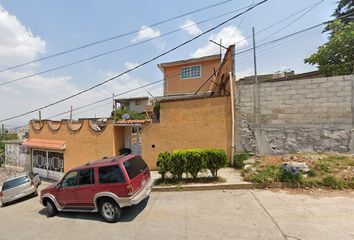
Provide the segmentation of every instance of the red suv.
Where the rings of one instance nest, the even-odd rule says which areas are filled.
[[[153,182],[151,178],[148,166],[140,156],[130,154],[128,155],[101,159],[93,162],[89,162],[66,173],[62,180],[55,185],[49,186],[42,190],[40,196],[40,201],[47,209],[48,217],[52,217],[59,211],[86,212],[99,212],[102,217],[108,222],[117,222],[121,215],[121,208],[138,204],[140,202],[150,194]]]

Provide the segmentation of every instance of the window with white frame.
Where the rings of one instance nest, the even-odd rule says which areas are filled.
[[[201,66],[199,65],[194,65],[196,66],[192,66],[182,67],[181,70],[181,79],[184,79],[197,78],[201,77]]]

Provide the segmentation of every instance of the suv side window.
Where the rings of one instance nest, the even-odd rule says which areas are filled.
[[[77,179],[78,175],[78,171],[73,171],[71,172],[70,172],[66,175],[62,181],[62,187],[69,187],[76,186],[78,183]]]
[[[117,165],[112,165],[114,166],[100,167],[99,170],[99,180],[101,184],[108,183],[121,183],[125,182],[125,181],[121,168]]]
[[[89,168],[87,169],[83,169],[79,171],[79,185],[89,185],[94,184],[94,173],[93,168]]]

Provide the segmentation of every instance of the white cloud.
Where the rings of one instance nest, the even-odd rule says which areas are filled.
[[[142,26],[139,31],[137,36],[132,39],[131,41],[134,43],[145,40],[158,37],[159,35],[160,37],[160,31],[158,29],[154,30],[153,28],[146,26]]]
[[[202,33],[202,32],[196,24],[195,22],[189,19],[187,19],[178,27],[181,29],[182,29],[191,35],[197,35]]]
[[[124,64],[127,69],[131,69],[134,68],[139,65],[139,63],[127,62],[124,63]]]
[[[0,67],[3,68],[28,61],[32,60],[40,54],[45,52],[46,44],[41,38],[32,34],[31,30],[25,27],[17,18],[18,17],[12,15],[0,5]]]
[[[220,42],[220,39],[222,39],[222,45],[225,46],[229,46],[229,45],[237,43],[235,47],[238,48],[242,47],[247,45],[247,41],[239,29],[235,26],[227,26],[229,27],[224,27],[221,31],[215,34],[210,35],[209,40],[212,40],[216,42]],[[193,53],[191,55],[193,58],[216,54],[219,52],[220,47],[213,43],[209,42],[207,44],[202,47],[198,49]]]
[[[40,75],[29,78],[6,85],[0,86],[0,101],[2,103],[0,114],[0,119],[2,119],[22,113],[58,100],[76,93],[86,88],[78,85],[73,77],[68,75]],[[46,49],[46,45],[45,41],[31,33],[29,29],[15,17],[0,6],[0,69],[6,67],[37,59],[38,55],[44,53]],[[125,75],[105,85],[51,107],[42,110],[42,117],[46,118],[59,113],[68,111],[72,105],[74,109],[81,106],[110,96],[114,93],[120,93],[140,86],[148,83],[145,79],[134,78],[129,75]],[[108,100],[74,112],[74,118],[85,117],[93,117],[96,115],[100,117],[109,116],[112,109],[112,103]],[[31,65],[25,67],[2,72],[0,74],[0,83],[32,74],[39,71],[40,64]],[[132,96],[148,95],[146,91],[148,91],[155,95],[161,95],[162,91],[162,84],[158,84],[123,95],[121,97]],[[10,121],[4,123],[8,125],[17,126],[25,124],[32,118],[38,118],[38,112]],[[101,73],[101,80],[107,79],[108,75],[113,77],[114,73]],[[68,118],[70,114],[66,114],[55,118]],[[133,66],[135,63],[126,62],[125,66]],[[93,111],[85,111],[102,105]]]

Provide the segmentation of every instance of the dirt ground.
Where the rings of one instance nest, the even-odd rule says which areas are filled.
[[[23,168],[7,166],[5,167],[0,167],[0,187],[5,180],[7,178],[16,174],[17,173],[23,172],[24,170]]]

